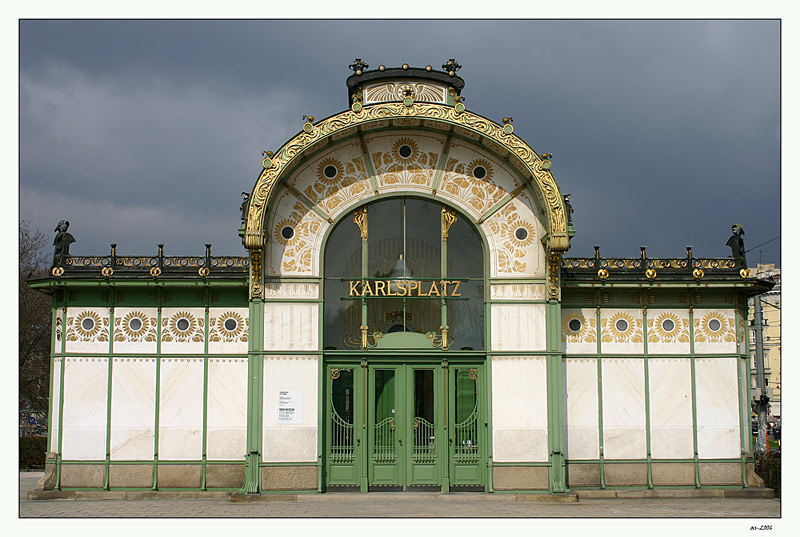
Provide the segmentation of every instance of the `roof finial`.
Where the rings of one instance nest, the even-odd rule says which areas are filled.
[[[450,58],[446,63],[442,65],[442,69],[446,71],[451,76],[455,76],[456,72],[462,67],[454,58]]]
[[[363,71],[369,68],[369,65],[360,58],[356,58],[353,64],[350,65],[349,68],[354,71],[356,75],[362,75]]]

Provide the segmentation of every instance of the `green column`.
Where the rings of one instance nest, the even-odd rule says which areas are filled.
[[[264,303],[261,298],[250,299],[249,308],[250,332],[248,354],[248,395],[247,418],[247,446],[245,476],[245,483],[240,492],[247,494],[258,494],[260,490],[260,470],[262,419],[263,377],[263,347]]]
[[[548,301],[545,307],[546,313],[547,339],[547,386],[548,408],[548,441],[551,467],[550,484],[550,493],[566,493],[565,466],[564,420],[564,385],[563,364],[561,344],[561,304],[557,301]]]

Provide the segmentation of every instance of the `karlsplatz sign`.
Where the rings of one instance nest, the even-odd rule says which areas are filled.
[[[394,297],[417,298],[461,297],[460,286],[464,280],[446,280],[386,279],[379,279],[375,280],[348,280],[348,297]]]

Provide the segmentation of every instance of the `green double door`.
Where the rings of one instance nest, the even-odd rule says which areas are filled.
[[[327,364],[326,369],[325,450],[326,484],[329,491],[338,487],[357,487],[361,490],[406,490],[410,487],[448,490],[461,488],[480,489],[485,488],[487,428],[485,413],[484,369],[482,364],[470,364],[442,366],[441,362],[427,363],[355,363]]]

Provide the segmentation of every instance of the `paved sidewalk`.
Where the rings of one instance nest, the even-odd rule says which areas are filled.
[[[273,517],[290,518],[294,517],[355,518],[391,517],[406,518],[446,517],[466,518],[481,517],[566,518],[617,518],[621,517],[690,518],[714,517],[760,519],[780,516],[780,499],[701,498],[617,499],[585,499],[575,503],[547,503],[515,500],[513,495],[440,494],[434,493],[371,493],[367,495],[333,493],[322,495],[297,496],[297,501],[234,502],[229,499],[199,499],[109,500],[27,500],[27,492],[35,487],[42,472],[20,472],[20,518],[170,517],[243,517],[252,518]]]

